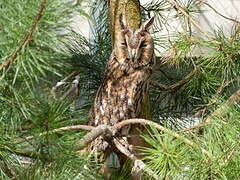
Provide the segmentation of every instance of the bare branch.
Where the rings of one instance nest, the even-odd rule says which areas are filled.
[[[24,161],[23,160],[19,161],[21,164],[28,165],[33,165],[34,163],[30,161]]]
[[[99,125],[81,139],[77,145],[75,149],[77,151],[81,150],[82,149],[87,146],[87,145],[93,141],[98,137],[102,135],[107,135],[105,134],[112,136],[112,131],[113,133],[111,126],[105,125]]]
[[[22,42],[21,43],[18,48],[17,48],[15,52],[14,52],[9,56],[6,59],[1,65],[0,63],[0,71],[1,71],[8,68],[17,58],[19,54],[24,47],[28,45],[32,38],[33,34],[36,29],[38,23],[39,23],[42,16],[48,0],[42,0],[40,6],[40,7],[36,16],[33,21],[32,27],[30,29],[25,35],[20,42]]]
[[[70,130],[86,130],[88,131],[93,129],[96,127],[84,125],[74,125],[72,126],[68,126],[55,129],[51,131],[44,132],[39,134],[38,137],[49,134],[51,134],[63,131]],[[27,137],[26,137],[22,139],[15,141],[16,144],[19,144],[25,142],[34,138],[36,136],[29,136]]]
[[[212,159],[210,153],[206,150],[200,147],[196,144],[183,136],[180,135],[175,132],[160,125],[154,122],[144,119],[127,119],[129,120],[125,120],[118,123],[113,126],[105,125],[100,125],[96,127],[91,126],[81,125],[69,126],[60,128],[50,131],[39,134],[38,136],[42,136],[48,134],[50,134],[66,130],[80,130],[78,129],[87,130],[91,130],[91,132],[90,132],[81,139],[77,145],[75,150],[81,150],[98,137],[102,135],[105,136],[105,135],[112,136],[116,134],[121,128],[130,124],[137,124],[148,125],[154,127],[159,130],[174,137],[178,139],[180,139],[188,145],[194,148],[199,149],[203,152],[202,153],[207,155],[210,160]],[[26,141],[34,138],[34,136],[30,136],[23,139],[19,140],[15,142],[17,144],[22,143]]]
[[[184,8],[179,5],[176,1],[172,0],[166,0],[167,2],[171,4],[174,8],[178,10],[185,16],[189,19],[189,23],[190,22],[201,32],[207,36],[211,38],[213,36],[211,35],[205,31],[203,29],[192,17],[188,14]]]
[[[51,92],[51,93],[55,99],[55,92],[57,89],[59,87],[67,83],[65,82],[70,78],[78,74],[78,72],[74,71],[68,75],[63,79],[56,83],[56,85],[52,87]]]
[[[198,130],[203,128],[207,126],[208,125],[210,124],[208,123],[203,123],[199,124],[195,126],[193,126],[189,128],[183,129],[182,131],[186,132]]]
[[[72,83],[72,85],[70,89],[65,93],[64,94],[60,99],[60,100],[64,100],[65,98],[71,94],[75,94],[74,98],[76,96],[78,96],[79,90],[79,88],[78,88],[80,76],[78,75],[74,77],[76,78],[75,79]]]
[[[195,67],[191,72],[180,81],[175,84],[171,86],[170,87],[170,88],[172,92],[176,92],[178,90],[184,85],[191,80],[194,75],[196,74],[197,70]]]
[[[164,91],[169,91],[169,87],[165,85],[152,80],[150,80],[150,85],[157,87],[161,90]]]
[[[195,67],[191,72],[180,81],[175,84],[168,87],[169,86],[164,85],[154,81],[150,81],[150,84],[157,87],[161,90],[171,92],[176,92],[178,90],[184,85],[191,80],[194,75],[196,74],[197,70]]]
[[[200,147],[196,144],[183,136],[180,135],[175,132],[160,125],[154,122],[148,120],[142,119],[127,119],[129,120],[125,120],[121,122],[120,122],[113,126],[113,129],[116,131],[118,131],[123,127],[130,124],[137,124],[148,125],[154,127],[159,130],[174,137],[178,139],[180,139],[186,144],[194,148],[199,149],[200,149],[203,154],[207,155],[210,161],[211,161],[212,158],[210,153],[206,150]]]
[[[60,131],[71,130],[85,130],[89,131],[95,128],[96,127],[85,125],[75,125],[71,126],[68,126],[59,128],[49,132],[53,133],[58,132]]]
[[[76,7],[81,4],[80,0],[75,0],[72,5],[72,7]]]
[[[219,116],[226,116],[227,114],[226,106],[227,107],[231,107],[239,103],[240,101],[240,90],[239,88],[236,92],[231,95],[225,103],[218,108],[212,113],[204,120],[205,122],[210,123],[213,119],[214,117]]]
[[[120,152],[127,156],[130,159],[134,162],[134,165],[132,171],[133,174],[137,174],[137,175],[141,173],[141,172],[145,172],[149,175],[155,179],[159,179],[157,175],[149,168],[146,165],[142,160],[140,160],[132,153],[125,147],[115,138],[114,137],[113,141],[116,146]]]

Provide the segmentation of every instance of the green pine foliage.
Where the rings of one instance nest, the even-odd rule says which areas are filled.
[[[95,165],[90,161],[85,156],[73,151],[75,145],[86,132],[74,131],[51,133],[53,129],[65,126],[80,124],[84,124],[88,119],[88,110],[84,107],[76,111],[71,110],[71,101],[62,101],[54,99],[50,92],[55,83],[74,70],[74,65],[70,60],[72,57],[64,48],[69,39],[71,33],[68,29],[71,22],[71,18],[74,13],[84,16],[85,10],[83,6],[72,7],[73,2],[64,2],[60,0],[42,1],[31,0],[25,1],[12,0],[8,1],[0,0],[0,40],[1,44],[0,53],[0,65],[12,57],[14,61],[0,71],[0,138],[0,179],[16,179],[21,180],[26,179],[72,179],[101,179],[101,176],[96,173],[100,167]],[[35,22],[37,26],[33,28]],[[91,170],[87,167],[92,166]],[[32,33],[31,37],[28,33]]]
[[[239,105],[238,107],[227,109],[228,114],[228,118],[224,117],[215,117],[214,122],[205,126],[203,130],[204,133],[200,135],[189,131],[176,131],[176,133],[181,135],[198,145],[194,148],[181,139],[174,138],[169,134],[164,134],[158,131],[154,128],[150,130],[150,135],[144,137],[146,141],[150,144],[150,147],[142,149],[145,156],[145,159],[149,167],[158,175],[160,179],[189,179],[193,180],[198,179],[238,179],[240,176],[239,161],[240,161],[238,148],[240,144],[239,143]],[[204,148],[209,154],[203,153]]]
[[[239,154],[238,150],[239,142],[238,140],[240,131],[238,123],[239,119],[239,97],[236,101],[236,105],[230,107],[225,104],[229,97],[235,94],[239,87],[239,60],[240,56],[239,21],[233,25],[231,35],[226,35],[221,28],[215,30],[215,33],[210,36],[203,33],[201,37],[191,32],[190,26],[183,32],[168,35],[165,39],[155,41],[157,45],[166,49],[171,49],[170,57],[164,58],[159,66],[160,71],[155,72],[154,78],[158,83],[171,85],[181,80],[195,68],[196,72],[192,78],[177,91],[169,92],[159,91],[158,87],[152,87],[152,102],[154,110],[154,120],[170,128],[176,133],[188,139],[197,146],[193,147],[186,143],[181,139],[175,138],[170,134],[158,132],[155,128],[150,130],[150,135],[144,136],[145,140],[149,143],[150,148],[143,148],[143,152],[147,165],[162,179],[240,179],[239,166]],[[158,2],[148,4],[143,10],[154,14],[163,22],[165,27],[169,26],[171,19],[160,15],[167,11],[164,11],[169,8],[169,3]],[[197,116],[200,121],[205,118],[211,117],[212,122],[196,130],[186,131],[182,130],[192,124],[190,116]],[[194,11],[193,6],[201,6],[197,3],[191,0],[184,4],[177,1],[192,18],[198,13],[204,13],[200,11]],[[181,15],[177,16],[182,19],[183,26],[188,24],[189,19]],[[217,110],[221,106],[221,112],[216,114],[212,117],[211,114]],[[154,31],[160,31],[162,27],[157,25]],[[202,152],[204,148],[208,155]],[[169,44],[169,38],[173,39]]]
[[[6,1],[0,0],[0,65],[13,57],[14,61],[0,71],[0,179],[32,180],[49,179],[53,180],[92,179],[103,179],[100,174],[101,164],[97,164],[89,155],[74,151],[76,143],[87,133],[79,130],[53,131],[58,128],[78,124],[86,124],[89,118],[88,113],[97,89],[103,76],[106,63],[112,48],[109,30],[107,7],[106,1],[95,0],[91,5],[91,15],[85,12],[83,4],[72,7],[72,1],[53,0],[43,1],[31,0],[27,1],[12,0]],[[194,74],[183,84],[178,89],[166,91],[156,86],[150,85],[151,105],[154,121],[168,128],[170,133],[160,132],[153,127],[149,128],[149,134],[144,137],[149,146],[141,149],[144,156],[144,161],[151,170],[161,179],[185,180],[210,179],[240,179],[239,128],[240,107],[237,101],[234,106],[229,106],[228,99],[239,89],[240,43],[240,32],[239,23],[236,19],[230,35],[225,34],[221,28],[215,30],[213,34],[204,33],[200,36],[194,33],[193,26],[189,18],[174,8],[165,0],[146,4],[141,7],[143,20],[155,15],[155,25],[152,33],[154,37],[156,50],[162,57],[157,57],[157,63],[152,80],[170,87],[179,82],[195,69]],[[67,84],[57,90],[55,99],[51,93],[51,88],[72,71],[76,71],[80,78],[80,95],[73,103],[71,98],[61,100],[62,95],[68,90],[74,77],[70,78]],[[92,36],[90,41],[69,28],[70,19],[76,13],[92,21]],[[196,1],[190,0],[185,3],[176,0],[193,20],[199,14],[205,12],[198,7],[207,5]],[[112,179],[130,179],[130,167],[128,163]],[[210,117],[211,122],[194,129],[185,129]],[[171,20],[180,20],[183,31],[178,31],[175,27],[171,27]],[[158,32],[164,28],[169,29],[171,33],[159,36]],[[161,52],[170,51],[167,57]],[[221,113],[213,113],[221,107]],[[178,134],[182,138],[176,138],[173,134]],[[38,13],[42,6],[42,13]],[[32,29],[35,22],[37,26]]]

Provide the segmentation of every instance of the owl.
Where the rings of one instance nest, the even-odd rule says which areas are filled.
[[[150,19],[142,25],[139,29],[132,29],[127,26],[128,25],[121,14],[119,20],[121,29],[117,34],[115,38],[114,47],[108,62],[103,80],[97,92],[91,114],[92,117],[89,125],[96,126],[103,124],[112,125],[130,118],[137,118],[140,116],[142,107],[144,94],[146,93],[148,86],[148,82],[151,75],[153,67],[155,63],[154,52],[154,47],[153,40],[149,32],[155,18]],[[109,146],[108,142],[104,145],[104,140],[99,137],[96,141],[94,146],[102,146],[101,150],[105,150]],[[122,130],[122,135],[128,135],[129,127]]]
[[[121,29],[116,36],[114,46],[114,48],[107,64],[106,71],[102,83],[97,92],[92,111],[92,117],[89,125],[97,126],[103,124],[113,125],[126,119],[135,118],[139,117],[142,103],[142,98],[148,87],[148,81],[152,73],[152,71],[155,61],[153,40],[148,30],[149,30],[153,23],[153,17],[145,23],[138,29],[132,29],[128,27],[123,19],[121,15],[119,21],[120,21]]]

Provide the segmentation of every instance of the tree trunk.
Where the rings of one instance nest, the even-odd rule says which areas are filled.
[[[139,28],[140,24],[141,24],[140,5],[139,0],[108,0],[109,14],[110,22],[111,34],[112,38],[112,42],[114,42],[115,38],[115,35],[120,31],[119,16],[121,14],[125,17],[129,27],[135,29]]]
[[[141,19],[140,4],[139,0],[108,0],[109,15],[111,32],[112,41],[113,47],[116,34],[120,31],[119,17],[121,13],[125,17],[129,27],[135,29],[139,28],[141,24]],[[143,98],[143,104],[142,113],[140,118],[149,119],[151,119],[150,105],[148,92]]]
[[[132,28],[133,29],[137,29],[140,27],[141,23],[141,19],[140,4],[139,0],[108,0],[109,15],[110,23],[110,29],[113,47],[116,37],[116,35],[120,30],[121,29],[119,21],[119,17],[121,14],[125,17],[128,27]],[[142,135],[145,130],[145,128],[140,125],[132,125],[129,133],[130,137],[129,140],[129,144],[133,145],[133,147],[146,146],[146,144],[142,138],[139,136]],[[136,117],[138,118],[151,119],[150,104],[148,92],[144,94],[143,101],[140,117]],[[139,151],[135,149],[134,152],[137,157],[141,158],[141,156],[139,156]],[[140,177],[138,176],[134,176],[133,179],[140,179]]]

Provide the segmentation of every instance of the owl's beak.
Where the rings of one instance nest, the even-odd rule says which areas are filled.
[[[137,59],[137,49],[130,49],[129,52],[129,56],[131,61],[135,61],[133,60]]]

